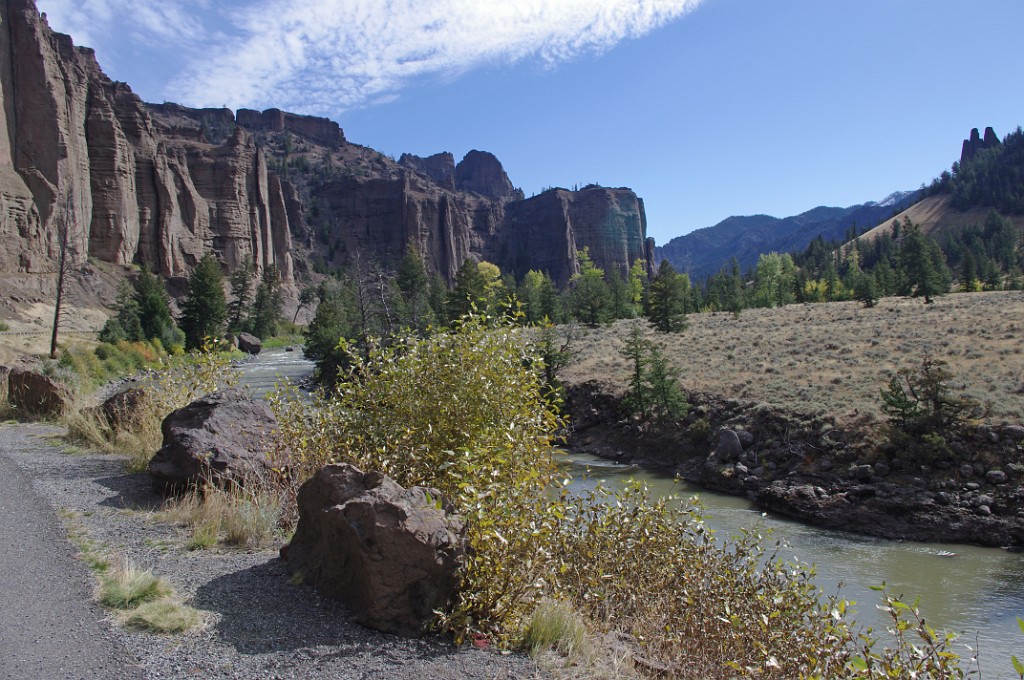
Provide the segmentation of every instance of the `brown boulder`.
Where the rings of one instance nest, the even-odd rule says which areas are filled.
[[[301,487],[298,495],[299,523],[292,542],[281,552],[292,572],[300,572],[324,594],[343,600],[361,624],[374,629],[411,636],[422,635],[435,610],[445,607],[456,593],[466,545],[464,524],[438,490],[416,487],[405,489],[381,473],[365,473],[348,464],[327,465]]]
[[[114,394],[106,399],[100,407],[100,411],[106,421],[112,429],[117,430],[131,429],[138,421],[141,411],[145,406],[148,398],[145,388],[139,387],[130,387]]]
[[[243,332],[238,334],[237,339],[237,347],[242,351],[252,355],[259,354],[262,348],[261,340],[257,337],[248,333]]]
[[[28,416],[51,416],[61,414],[69,404],[71,395],[67,387],[39,373],[26,369],[15,367],[10,372],[8,379],[8,401],[17,409]]]
[[[272,473],[274,465],[267,457],[268,437],[277,427],[276,418],[267,403],[252,398],[240,390],[226,390],[201,397],[188,405],[169,414],[162,423],[163,445],[150,461],[149,472],[158,491],[169,491],[184,488],[207,480],[217,483],[242,481],[251,476]]]

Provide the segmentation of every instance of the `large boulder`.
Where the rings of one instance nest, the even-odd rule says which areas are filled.
[[[295,536],[282,552],[291,572],[298,572],[324,594],[344,600],[359,622],[370,628],[410,636],[422,635],[435,610],[447,606],[457,591],[466,548],[465,525],[438,490],[416,487],[405,489],[381,473],[365,473],[348,464],[327,465],[301,487],[298,496],[299,520]]]
[[[743,446],[741,440],[736,431],[728,429],[723,429],[719,435],[718,445],[715,450],[717,456],[720,460],[729,461],[737,459],[743,451]]]
[[[42,374],[26,369],[16,367],[11,369],[8,379],[8,400],[13,407],[30,416],[51,416],[60,415],[67,407],[71,400],[71,394],[67,387]]]
[[[215,483],[241,482],[251,476],[272,473],[274,465],[267,457],[269,435],[277,428],[276,418],[266,402],[254,399],[241,390],[225,390],[202,397],[168,415],[162,423],[163,445],[150,461],[149,470],[158,491],[171,491],[207,481]]]
[[[237,347],[242,351],[254,355],[259,354],[262,348],[261,340],[257,337],[248,333],[243,332],[238,334],[237,339]]]
[[[147,403],[148,395],[144,387],[130,387],[110,395],[100,406],[100,412],[105,420],[113,430],[125,430],[132,429],[138,422],[141,414]]]

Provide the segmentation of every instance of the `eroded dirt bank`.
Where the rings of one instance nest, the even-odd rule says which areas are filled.
[[[967,543],[988,546],[1024,547],[1024,425],[978,426],[949,444],[953,456],[924,463],[884,442],[877,427],[851,417],[841,424],[834,417],[787,412],[757,402],[730,400],[703,393],[689,393],[690,412],[683,420],[657,425],[623,417],[618,397],[594,381],[568,385],[568,405],[572,426],[568,444],[571,449],[671,473],[710,489],[748,497],[768,511],[818,526],[892,539]]]

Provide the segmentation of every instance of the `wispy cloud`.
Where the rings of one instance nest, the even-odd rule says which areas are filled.
[[[195,105],[274,106],[312,113],[326,114],[392,96],[411,80],[424,76],[458,73],[486,64],[511,63],[532,57],[550,65],[585,54],[604,51],[624,39],[640,36],[696,8],[701,0],[274,0],[252,7],[234,20],[242,36],[191,62],[182,77],[172,84],[170,95]]]
[[[201,43],[209,39],[210,35],[201,19],[209,9],[209,0],[38,0],[39,9],[47,14],[51,24],[55,29],[71,34],[79,45],[97,47],[115,41],[129,39],[144,46],[157,47],[176,46],[180,48]]]
[[[52,24],[76,37],[76,43],[100,46],[126,36],[136,44],[161,48],[160,58],[182,60],[176,76],[166,85],[166,97],[192,106],[277,107],[308,113],[335,114],[345,109],[392,99],[411,81],[424,77],[451,77],[483,65],[510,64],[530,58],[548,66],[608,49],[623,40],[641,36],[693,10],[702,0],[216,0],[39,0],[40,9],[52,14]]]

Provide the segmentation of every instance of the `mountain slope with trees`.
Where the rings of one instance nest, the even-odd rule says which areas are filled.
[[[816,237],[820,236],[827,241],[852,238],[859,228],[872,227],[915,202],[918,197],[918,192],[896,192],[882,201],[865,203],[843,208],[821,206],[795,216],[780,218],[763,215],[730,217],[715,225],[673,239],[655,250],[656,259],[668,259],[679,272],[688,273],[693,280],[703,280],[715,273],[734,256],[742,269],[755,264],[762,253],[802,250]]]

